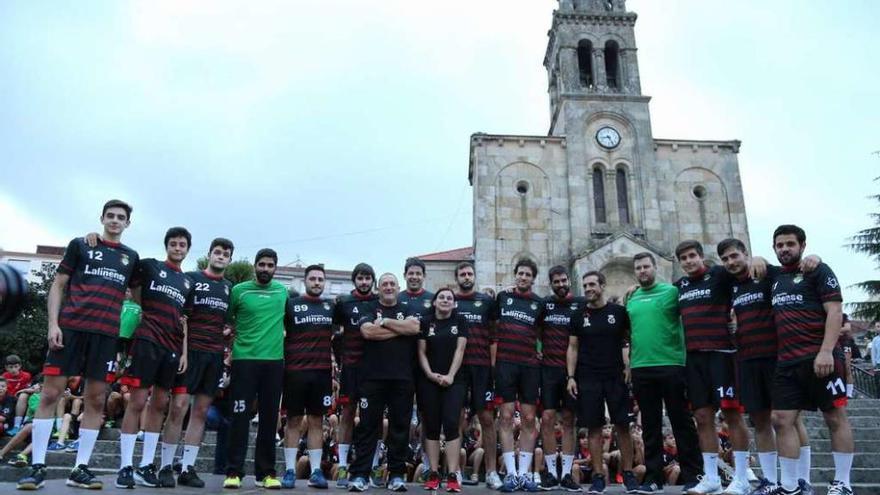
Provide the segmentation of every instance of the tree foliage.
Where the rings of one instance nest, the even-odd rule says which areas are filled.
[[[874,260],[880,269],[880,213],[875,212],[868,215],[873,219],[874,226],[861,230],[850,238],[849,248],[858,253],[864,254]],[[880,280],[866,280],[853,285],[866,293],[869,297],[868,301],[850,303],[851,311],[854,318],[872,321],[880,320]],[[869,197],[880,203],[880,193]],[[879,176],[875,181],[880,180]]]
[[[232,262],[228,265],[224,275],[226,279],[235,284],[253,279],[254,277],[254,269],[252,264],[245,257],[236,261]],[[206,269],[208,265],[208,258],[203,256],[197,260],[197,265],[200,270]]]
[[[28,302],[22,312],[15,321],[0,330],[0,359],[9,354],[17,354],[22,360],[23,368],[33,373],[40,372],[48,349],[46,336],[48,327],[47,304],[48,292],[54,278],[55,266],[47,263],[38,271],[34,271],[37,282],[29,282]]]

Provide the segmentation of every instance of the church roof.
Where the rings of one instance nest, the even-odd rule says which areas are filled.
[[[458,261],[473,260],[474,248],[469,246],[445,251],[438,252],[415,256],[415,258],[425,261]]]

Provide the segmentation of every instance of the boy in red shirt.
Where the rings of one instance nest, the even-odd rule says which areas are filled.
[[[6,371],[1,375],[7,381],[7,395],[10,397],[15,397],[21,392],[26,390],[30,387],[32,378],[30,373],[22,370],[21,361],[18,355],[12,354],[6,357],[5,366]],[[27,407],[27,404],[30,393],[24,391],[17,399],[13,428],[8,431],[9,435],[14,435],[21,427]]]

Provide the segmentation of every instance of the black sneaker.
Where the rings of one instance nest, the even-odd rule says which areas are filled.
[[[66,482],[67,486],[90,489],[94,489],[98,490],[103,488],[103,483],[88,469],[87,465],[81,464],[72,470]]]
[[[158,487],[160,483],[159,479],[157,478],[155,465],[151,463],[145,466],[138,467],[134,471],[134,479],[136,484],[148,487]]]
[[[44,464],[33,464],[28,475],[20,479],[17,484],[17,490],[36,490],[43,487],[45,483],[46,472],[46,468]]]
[[[183,468],[182,463],[180,462],[174,462],[173,464],[173,468],[174,472],[178,475],[182,472]]]
[[[802,495],[803,492],[800,486],[799,486],[792,490],[787,490],[782,487],[782,485],[778,485],[774,491],[773,490],[773,495]]]
[[[569,492],[580,492],[582,488],[577,482],[575,482],[571,474],[564,475],[560,483],[561,488]]]
[[[205,482],[201,480],[192,466],[190,468],[181,472],[177,479],[177,483],[182,486],[185,486],[197,488],[202,488],[205,486]]]
[[[814,495],[814,490],[810,483],[804,479],[798,479],[798,487],[803,495]]]
[[[171,465],[167,465],[162,467],[158,474],[159,487],[169,488],[173,488],[177,485],[174,477],[174,473],[173,469]]]
[[[634,494],[638,488],[639,484],[637,479],[635,475],[632,471],[623,471],[623,483],[625,490],[627,494]]]
[[[559,485],[559,482],[555,475],[551,473],[547,470],[543,470],[540,475],[541,482],[539,488],[543,491],[548,491],[558,489]]]
[[[118,471],[117,479],[115,485],[118,488],[129,489],[133,489],[135,486],[134,474],[134,470],[132,466],[126,466]]]
[[[682,486],[682,492],[681,490],[682,495],[687,495],[690,490],[697,486],[698,482],[699,481],[692,481],[690,482],[684,483]],[[636,492],[639,493],[641,492]]]
[[[605,493],[606,484],[605,479],[603,474],[596,473],[598,474],[593,474],[590,487],[587,491],[588,494],[599,495]]]
[[[635,493],[642,495],[648,495],[659,494],[663,493],[663,487],[654,482],[647,483],[647,482],[638,487]]]

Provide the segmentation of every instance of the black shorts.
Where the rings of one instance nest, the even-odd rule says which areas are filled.
[[[738,381],[737,385],[740,395],[740,400],[746,412],[753,413],[764,411],[772,410],[773,385],[776,367],[776,357],[764,358],[744,360],[737,363],[737,369]]]
[[[509,403],[517,401],[524,404],[536,405],[539,397],[540,379],[540,368],[505,362],[498,362],[495,367],[496,403]]]
[[[177,394],[204,395],[213,397],[218,388],[223,372],[223,354],[193,350],[187,353],[187,368],[184,374],[177,374],[175,380],[175,385],[171,392]]]
[[[338,401],[340,405],[356,404],[361,395],[360,390],[363,380],[363,376],[358,366],[343,366],[340,372],[339,397]]]
[[[460,372],[463,381],[466,385],[469,398],[466,404],[470,409],[471,414],[494,408],[494,389],[492,381],[492,371],[489,366],[467,365],[463,365]]]
[[[844,374],[844,363],[842,357],[834,355],[834,369],[830,375],[823,378],[818,378],[813,371],[814,359],[809,359],[787,366],[777,366],[773,383],[773,410],[819,410],[826,412],[836,407],[845,407],[847,403],[846,384],[843,378]]]
[[[632,395],[622,375],[618,376],[597,376],[579,369],[576,376],[578,387],[577,410],[577,427],[582,428],[598,428],[606,425],[606,405],[611,424],[618,425],[625,425],[634,421],[633,402]]]
[[[82,376],[87,379],[103,381],[110,384],[115,380],[116,364],[117,337],[96,333],[62,329],[63,348],[53,351],[49,349],[42,372],[46,376]]]
[[[739,409],[740,407],[736,386],[735,353],[729,353],[714,351],[693,351],[687,353],[686,374],[688,388],[687,392],[689,401],[693,410],[709,407],[716,409]]]
[[[133,388],[148,388],[152,386],[174,391],[179,365],[179,355],[174,351],[169,350],[151,341],[143,339],[135,339],[132,344],[129,357],[129,364],[124,375],[119,382]],[[179,388],[176,392],[180,392]]]
[[[320,416],[326,414],[332,405],[332,382],[330,370],[285,370],[284,381],[284,390],[282,403],[287,412],[288,417],[296,417],[304,414]]]
[[[577,405],[575,399],[571,397],[567,390],[567,370],[559,367],[542,367],[540,373],[541,377],[540,394],[540,402],[543,409],[548,410],[559,410],[564,409],[570,411],[575,411]]]

